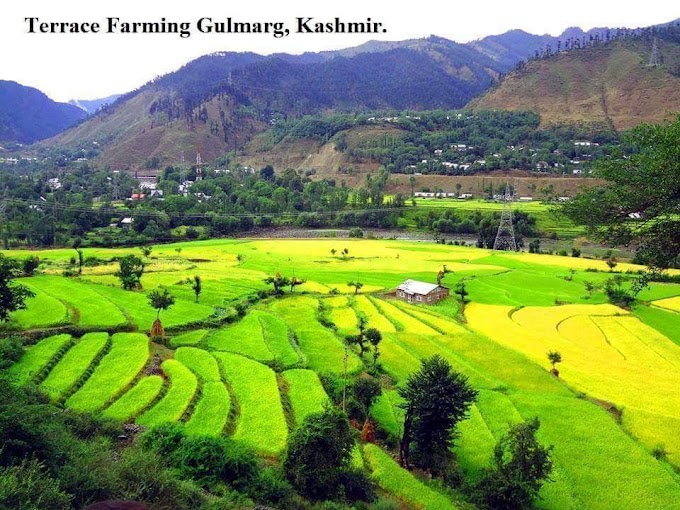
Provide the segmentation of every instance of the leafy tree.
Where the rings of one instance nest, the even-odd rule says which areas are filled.
[[[200,276],[198,275],[194,275],[192,283],[192,289],[195,295],[195,301],[198,302],[200,294],[201,294],[202,290],[202,281]]]
[[[547,357],[552,366],[552,370],[550,372],[557,376],[560,374],[556,368],[556,364],[562,362],[562,357],[560,352],[556,351],[550,351],[547,353]]]
[[[153,249],[152,246],[141,246],[140,249],[144,257],[148,259]]]
[[[588,293],[588,297],[592,297],[593,293],[597,290],[598,286],[595,282],[591,281],[587,280],[589,281],[584,281],[584,285],[585,289]]]
[[[306,283],[306,280],[298,278],[294,276],[290,279],[290,292],[293,293],[296,286],[302,285],[302,284]]]
[[[124,289],[131,290],[141,288],[141,280],[144,270],[144,262],[137,256],[132,254],[122,257],[119,261],[119,269],[114,275],[119,278]]]
[[[638,259],[655,268],[664,269],[677,264],[680,251],[680,218],[678,212],[680,205],[680,115],[674,122],[663,125],[640,125],[624,136],[624,144],[613,152],[611,158],[603,158],[597,161],[595,175],[605,180],[606,184],[588,189],[563,206],[563,212],[578,224],[586,225],[590,233],[603,242],[625,245],[636,242]]]
[[[150,304],[157,312],[157,318],[159,320],[160,312],[169,309],[175,302],[175,297],[170,293],[168,289],[163,289],[162,291],[155,289],[149,293],[148,299]]]
[[[357,280],[356,281],[352,280],[347,283],[348,286],[353,287],[354,287],[355,291],[354,293],[355,295],[358,294],[359,290],[363,287],[363,283]]]
[[[337,492],[343,471],[348,468],[354,442],[346,415],[340,410],[329,405],[322,412],[309,415],[289,437],[283,466],[288,479],[298,490],[301,494],[313,499],[326,499]]]
[[[454,288],[454,293],[460,297],[461,303],[465,304],[467,302],[466,298],[469,294],[469,293],[466,289],[466,285],[464,281],[460,281]]]
[[[380,355],[379,347],[382,337],[380,331],[375,328],[368,328],[365,333],[367,339],[373,348],[373,370],[376,370],[377,366],[377,361]]]
[[[610,272],[614,272],[613,271],[618,264],[617,260],[615,257],[611,256],[610,257],[606,259],[606,263],[609,268]]]
[[[283,276],[277,272],[274,276],[270,276],[264,279],[264,282],[273,286],[275,294],[283,294],[283,290],[281,290],[291,284],[291,280],[287,277]]]
[[[368,376],[359,376],[355,382],[352,389],[355,397],[362,405],[365,409],[367,414],[377,397],[383,392],[379,381],[372,377]]]
[[[26,308],[25,300],[36,295],[27,287],[21,284],[11,285],[19,270],[19,263],[0,254],[0,321],[6,322],[9,318],[10,313],[19,310]]]
[[[540,425],[538,417],[533,420],[515,425],[499,442],[495,448],[491,467],[486,469],[474,490],[474,499],[484,508],[492,510],[520,510],[533,508],[533,502],[544,482],[548,480],[553,467],[550,455],[553,446],[545,447],[536,440],[536,433]]]
[[[83,250],[78,248],[79,249],[76,249],[78,260],[78,274],[81,274],[84,261],[84,257]]]
[[[335,255],[337,252],[338,251],[334,248],[330,250],[330,251],[332,255],[332,256],[336,256]]]
[[[465,417],[471,405],[476,400],[477,392],[467,383],[467,377],[453,370],[448,362],[439,355],[435,355],[423,361],[420,369],[408,377],[406,385],[398,390],[405,402],[399,406],[405,410],[403,435],[400,446],[400,460],[403,466],[409,467],[411,458],[411,446],[413,443],[416,463],[419,467],[432,469],[436,471],[448,460],[456,435],[455,427]]]

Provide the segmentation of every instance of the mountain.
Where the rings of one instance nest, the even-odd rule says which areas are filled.
[[[426,39],[404,41],[393,43],[371,42],[356,48],[332,52],[264,56],[251,53],[222,52],[200,57],[172,73],[158,78],[137,90],[122,96],[79,125],[50,141],[55,144],[78,145],[96,142],[101,149],[99,161],[117,168],[154,170],[180,161],[180,153],[193,154],[198,146],[204,160],[210,160],[228,151],[240,148],[256,133],[264,129],[278,118],[332,110],[459,108],[495,83],[503,69],[492,59],[465,45],[433,36]]]
[[[87,115],[80,109],[71,105],[52,101],[49,97],[37,89],[21,85],[15,82],[0,80],[0,141],[14,141],[24,143],[31,143],[57,134]]]
[[[501,83],[470,103],[471,108],[482,109],[533,110],[540,114],[543,125],[582,122],[607,124],[617,129],[626,129],[643,122],[658,122],[680,112],[680,28],[676,27],[667,30],[635,37],[626,37],[533,60],[506,76]],[[649,66],[655,39],[657,44],[658,66]]]
[[[69,104],[76,106],[80,108],[89,114],[94,114],[97,110],[106,105],[113,103],[121,94],[116,94],[103,98],[95,99],[91,100],[87,100],[79,99],[81,100],[71,99],[69,102]]]

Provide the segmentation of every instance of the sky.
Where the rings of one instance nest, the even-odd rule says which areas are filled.
[[[533,33],[557,35],[570,26],[579,26],[584,29],[603,26],[632,28],[671,21],[680,17],[680,7],[667,0],[570,0],[566,2],[559,0],[419,0],[400,4],[397,0],[279,1],[246,0],[235,2],[204,0],[173,2],[149,0],[3,0],[0,6],[0,80],[11,80],[40,89],[54,100],[92,99],[133,90],[157,76],[165,74],[202,55],[218,51],[251,51],[263,54],[280,52],[297,53],[337,49],[359,45],[371,39],[396,40],[425,37],[432,34],[460,42],[465,42],[517,28]],[[284,22],[291,32],[287,37],[276,38],[269,34],[206,34],[196,32],[196,21],[204,17],[223,22],[229,17],[235,22]],[[294,34],[297,17],[313,17],[315,21],[329,22],[338,17],[345,21],[364,21],[368,18],[381,23],[387,33],[369,34]],[[117,17],[122,22],[158,22],[164,17],[168,22],[191,22],[192,36],[183,38],[176,34],[138,34],[106,33],[106,17]],[[39,22],[99,22],[103,27],[98,34],[68,34],[30,33],[26,18],[39,18]]]

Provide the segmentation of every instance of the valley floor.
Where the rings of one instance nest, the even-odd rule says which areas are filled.
[[[552,482],[543,487],[538,507],[552,510],[601,509],[680,510],[680,296],[680,285],[655,283],[641,293],[632,311],[609,305],[602,291],[586,292],[585,282],[601,285],[612,276],[603,260],[504,252],[404,241],[327,238],[319,239],[248,239],[192,242],[154,247],[142,278],[143,291],[122,291],[114,274],[119,266],[112,258],[139,250],[85,249],[92,262],[79,277],[64,277],[73,249],[39,251],[41,274],[20,280],[36,293],[25,310],[13,314],[8,328],[42,336],[10,370],[18,384],[35,381],[53,401],[64,406],[146,426],[180,420],[190,434],[227,434],[254,447],[264,458],[280,458],[290,432],[329,398],[318,376],[343,373],[343,336],[356,333],[360,315],[382,333],[380,361],[385,374],[382,394],[370,413],[386,436],[399,437],[402,419],[396,388],[430,355],[441,354],[479,390],[479,398],[461,427],[455,452],[468,479],[475,479],[489,462],[495,444],[512,424],[538,416],[540,442],[554,445]],[[356,457],[382,488],[415,509],[460,508],[459,502],[400,468],[385,449],[366,444]],[[408,304],[391,298],[388,292],[407,278],[433,282],[444,264],[450,272],[442,283],[451,288],[464,282],[470,302],[464,307],[454,295],[434,306]],[[229,325],[219,322],[248,297],[268,288],[263,279],[276,273],[306,281],[281,298],[254,299],[243,318]],[[146,293],[161,286],[169,289],[177,303],[160,316],[168,333],[168,346],[148,342],[146,334],[157,313],[148,305]],[[351,351],[347,370],[360,374],[371,361]],[[560,378],[550,375],[547,351],[561,351]],[[201,276],[204,289],[196,301],[189,281],[195,275]],[[161,374],[147,372],[157,354]],[[350,280],[364,283],[358,294],[347,284]],[[637,266],[620,263],[616,271],[639,270]],[[7,256],[22,257],[26,252],[4,252]]]

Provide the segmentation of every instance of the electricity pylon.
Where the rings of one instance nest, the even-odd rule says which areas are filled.
[[[503,205],[500,222],[493,248],[495,250],[508,250],[517,251],[517,246],[514,232],[512,208],[511,207],[513,196],[512,196],[509,183],[506,183],[505,193],[503,199]]]

